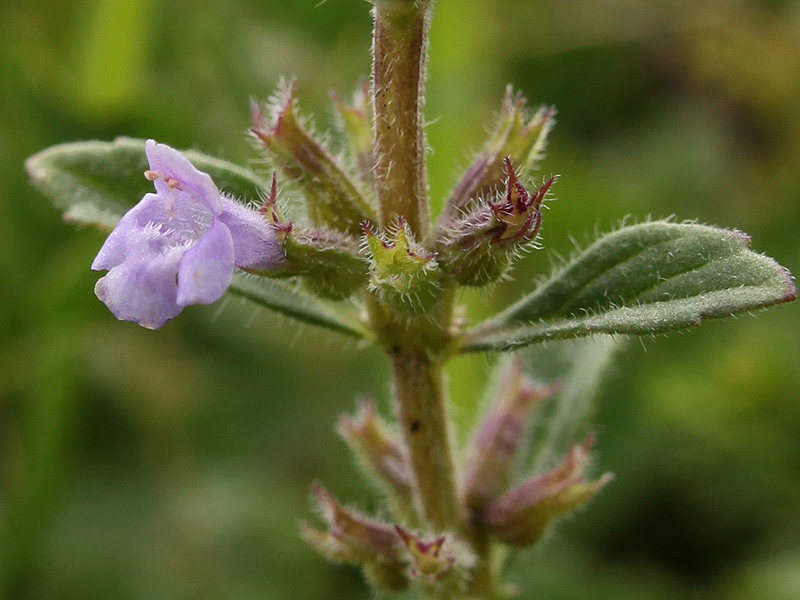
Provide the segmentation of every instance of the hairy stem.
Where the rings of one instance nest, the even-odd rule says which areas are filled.
[[[492,567],[492,545],[488,534],[483,527],[478,525],[472,528],[471,544],[473,552],[475,553],[476,563],[471,582],[471,588],[470,590],[474,598],[491,599],[496,597],[493,578]]]
[[[485,534],[473,530],[461,512],[456,485],[444,367],[452,346],[450,327],[456,287],[454,281],[446,281],[446,289],[437,305],[420,318],[397,315],[374,294],[367,297],[371,323],[390,360],[396,409],[412,472],[415,503],[423,522],[434,531],[459,533],[474,546],[478,562],[469,594],[477,598],[491,598],[492,590],[489,541]],[[375,11],[373,82],[374,104],[374,152],[376,160],[375,178],[380,210],[380,224],[384,228],[394,225],[398,217],[403,217],[419,241],[425,240],[429,224],[423,122],[424,83],[431,1],[399,0],[395,2],[378,2]],[[450,598],[452,591],[441,589],[434,596],[439,600]]]
[[[398,215],[404,217],[418,239],[423,240],[428,230],[428,211],[423,123],[424,84],[431,2],[425,1],[418,3],[410,3],[399,10],[376,7],[373,46],[374,140],[377,194],[380,206],[380,221],[383,228],[393,224]]]
[[[457,499],[448,414],[448,402],[444,368],[448,355],[449,340],[448,329],[452,311],[455,287],[451,287],[444,295],[440,303],[424,317],[413,319],[397,317],[373,295],[369,299],[370,318],[391,364],[394,396],[399,422],[412,469],[416,505],[423,520],[436,531],[458,531],[463,527]]]
[[[397,352],[390,355],[395,393],[400,424],[409,453],[415,480],[415,487],[425,520],[438,531],[452,529],[458,521],[453,465],[449,437],[443,366],[427,356],[425,350],[401,345]]]

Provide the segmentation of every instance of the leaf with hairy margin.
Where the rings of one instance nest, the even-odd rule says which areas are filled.
[[[255,276],[240,272],[235,272],[228,293],[243,298],[287,316],[310,324],[328,328],[356,338],[365,338],[371,335],[360,320],[356,311],[305,293],[295,285],[279,280]]]
[[[692,223],[657,221],[629,226],[601,237],[543,283],[533,292],[464,336],[460,351],[510,350],[545,340],[580,337],[598,333],[644,335],[699,326],[703,319],[718,318],[794,300],[798,294],[789,272],[772,259],[749,249],[750,238],[741,232]]]

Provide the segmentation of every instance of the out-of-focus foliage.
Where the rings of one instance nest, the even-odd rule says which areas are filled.
[[[347,503],[371,497],[332,429],[337,415],[353,408],[357,394],[375,394],[386,412],[386,367],[378,355],[340,337],[296,325],[233,299],[221,306],[194,307],[158,333],[115,321],[90,291],[98,275],[88,269],[103,236],[63,225],[56,210],[28,185],[23,169],[24,158],[56,142],[121,136],[148,137],[245,163],[257,157],[245,141],[249,96],[268,97],[280,75],[296,75],[303,111],[315,111],[318,125],[331,124],[328,90],[347,95],[369,69],[370,20],[365,3],[346,0],[219,1],[13,0],[0,5],[0,275],[4,290],[0,314],[0,598],[351,598],[369,595],[355,571],[329,567],[300,542],[295,522],[306,515],[309,483],[319,476]],[[548,250],[533,253],[515,272],[519,282],[550,271],[550,259],[594,238],[594,229],[609,230],[623,214],[686,217],[748,232],[755,246],[798,273],[800,260],[800,10],[795,2],[740,0],[645,2],[629,1],[439,0],[434,21],[427,107],[431,192],[437,203],[477,148],[510,80],[534,102],[558,106],[558,124],[537,178],[559,172],[558,198],[544,214],[542,237]],[[516,563],[515,578],[529,598],[717,598],[787,600],[800,596],[800,356],[798,307],[791,305],[734,322],[710,323],[694,333],[627,345],[597,411],[597,462],[618,476],[584,514],[561,526],[561,533]],[[451,375],[457,421],[469,422],[488,365],[483,356],[458,358]],[[521,296],[513,281],[498,286],[495,301],[467,295],[470,315],[484,315]]]

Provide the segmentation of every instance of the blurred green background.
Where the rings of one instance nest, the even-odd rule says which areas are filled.
[[[25,179],[23,160],[55,142],[121,136],[152,137],[178,148],[192,147],[244,163],[257,158],[245,139],[249,97],[267,98],[280,75],[297,76],[300,102],[322,130],[330,127],[329,89],[346,95],[369,70],[370,20],[366,3],[355,0],[116,0],[7,0],[0,5],[0,378],[0,597],[12,599],[369,598],[357,571],[327,565],[298,540],[296,522],[310,517],[308,484],[319,478],[344,500],[372,509],[377,505],[332,428],[337,415],[353,410],[358,395],[373,394],[387,411],[387,368],[378,354],[332,334],[296,324],[235,300],[191,309],[156,333],[116,321],[91,292],[98,275],[88,269],[103,236],[71,229]],[[431,191],[437,203],[481,141],[509,81],[532,100],[558,106],[558,124],[540,174],[562,174],[541,233],[549,250],[532,254],[494,298],[468,297],[475,315],[489,312],[520,295],[518,284],[549,268],[549,253],[566,254],[627,215],[689,218],[749,232],[756,247],[800,274],[800,2],[776,0],[634,1],[439,0],[434,18],[427,107]],[[796,600],[800,595],[800,308],[792,304],[732,322],[710,322],[694,333],[629,343],[610,375],[597,407],[597,469],[614,471],[617,478],[587,510],[560,525],[559,534],[515,562],[511,579],[524,588],[523,598],[711,598]],[[468,412],[488,367],[484,356],[455,363],[451,378],[457,415]]]

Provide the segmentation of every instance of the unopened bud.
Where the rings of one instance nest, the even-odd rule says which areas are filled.
[[[323,144],[315,139],[303,126],[295,111],[294,82],[287,86],[283,85],[279,95],[271,110],[272,114],[271,123],[267,122],[260,107],[255,103],[250,104],[253,121],[251,132],[268,156],[290,180],[296,182],[303,192],[306,200],[310,219],[317,225],[325,225],[340,231],[358,235],[360,231],[360,224],[364,219],[375,219],[375,212],[357,187]]]
[[[468,573],[474,566],[474,557],[464,543],[451,534],[437,536],[428,541],[396,524],[395,529],[405,551],[410,565],[410,577],[423,587],[443,581],[446,577],[450,583],[457,586],[463,583],[469,577]]]
[[[541,205],[556,177],[551,178],[532,193],[528,192],[517,177],[510,160],[506,159],[507,176],[505,186],[505,192],[494,201],[489,200],[478,203],[469,213],[454,222],[451,228],[443,232],[438,241],[439,261],[443,270],[452,276],[461,284],[467,286],[480,286],[494,282],[505,274],[515,258],[534,244],[541,222]]]
[[[390,431],[388,425],[377,415],[373,401],[366,400],[361,403],[359,412],[354,418],[346,417],[341,418],[338,425],[338,430],[351,449],[370,478],[377,482],[385,492],[390,502],[393,514],[399,518],[414,519],[414,505],[410,474],[407,459],[397,436]]]
[[[514,463],[527,431],[531,416],[539,401],[552,395],[557,389],[557,385],[542,386],[536,384],[522,372],[520,361],[514,360],[502,371],[490,411],[484,418],[474,433],[466,454],[465,503],[471,510],[478,510],[502,493],[510,484]]]
[[[379,295],[384,302],[396,310],[414,316],[424,313],[433,306],[440,297],[442,273],[436,259],[436,255],[428,253],[414,239],[413,234],[404,219],[400,216],[395,233],[390,240],[381,239],[365,222],[363,227],[367,249],[370,255],[370,289]]]
[[[543,155],[548,135],[554,124],[555,108],[541,107],[531,116],[526,108],[526,101],[520,93],[514,93],[513,88],[508,85],[501,113],[497,124],[488,141],[454,188],[437,223],[437,231],[449,230],[455,221],[475,203],[481,199],[493,197],[497,189],[501,187],[504,177],[504,160],[508,157],[514,163],[526,169],[534,168]]]
[[[381,522],[358,514],[344,507],[327,489],[317,483],[312,491],[328,525],[328,532],[321,532],[301,523],[301,534],[304,540],[321,555],[329,560],[361,565],[368,579],[377,587],[394,591],[400,591],[408,587],[408,579],[406,575],[406,558],[398,536],[394,528]]]
[[[301,538],[319,554],[330,562],[360,565],[363,558],[361,553],[352,548],[329,532],[317,530],[304,522],[300,522],[299,526]]]
[[[391,526],[358,514],[342,506],[340,502],[325,488],[319,484],[314,484],[313,493],[333,536],[354,550],[363,552],[366,556],[375,555],[381,555],[386,561],[392,560],[398,556],[395,531]]]
[[[573,445],[562,463],[551,471],[523,483],[487,506],[480,515],[482,521],[490,533],[508,545],[519,547],[529,546],[537,541],[555,518],[578,508],[587,502],[604,486],[612,479],[611,474],[607,473],[596,480],[587,482],[581,477],[594,439],[590,436],[581,446]]]
[[[374,175],[373,171],[375,164],[373,150],[373,134],[372,127],[373,117],[369,83],[365,78],[354,94],[352,105],[345,104],[333,93],[332,97],[339,117],[342,131],[348,143],[350,153],[363,183],[368,186],[374,185]]]

